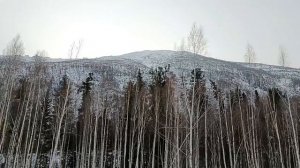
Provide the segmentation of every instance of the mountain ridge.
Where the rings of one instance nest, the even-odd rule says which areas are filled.
[[[60,60],[49,58],[51,59],[46,59],[46,64],[51,67],[48,73],[49,76],[54,76],[59,79],[64,73],[70,76],[71,80],[78,84],[85,79],[88,73],[92,72],[101,80],[106,80],[105,75],[110,74],[112,79],[110,80],[115,80],[120,91],[129,80],[134,80],[139,69],[142,71],[145,80],[149,82],[151,78],[149,71],[160,67],[170,67],[170,71],[175,74],[178,81],[183,77],[185,78],[185,82],[188,83],[191,75],[191,71],[196,68],[201,68],[207,80],[213,81],[223,89],[231,90],[237,87],[247,91],[259,90],[264,92],[271,88],[278,88],[290,95],[299,94],[300,92],[300,69],[294,68],[262,64],[252,64],[226,61],[199,55],[184,51],[158,50],[143,50],[120,55],[118,56],[107,56],[90,59],[70,59]],[[26,57],[27,69],[32,66],[33,58],[31,60]]]

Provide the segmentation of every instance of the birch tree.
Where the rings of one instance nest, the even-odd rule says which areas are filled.
[[[250,64],[250,63],[254,63],[256,59],[256,54],[252,45],[248,43],[246,48],[246,52],[244,56],[245,57],[245,61]]]
[[[203,30],[201,26],[199,26],[195,23],[193,23],[192,27],[189,33],[187,40],[188,46],[188,50],[194,54],[195,55],[199,55],[197,54],[204,55],[207,53],[207,42],[204,36]]]
[[[287,62],[287,55],[288,57],[286,49],[284,47],[280,46],[279,49],[279,65],[283,66],[284,68],[286,66]]]
[[[21,56],[23,56],[25,52],[24,45],[21,39],[21,36],[18,34],[11,40],[3,51],[3,55],[4,55],[6,59],[5,60],[8,71],[13,72],[16,70],[17,70],[21,63]]]

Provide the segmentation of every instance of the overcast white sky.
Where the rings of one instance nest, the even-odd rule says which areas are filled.
[[[208,56],[231,61],[243,61],[247,43],[252,44],[257,54],[257,62],[272,64],[278,64],[279,45],[284,46],[288,52],[288,64],[293,67],[300,67],[300,57],[299,53],[300,45],[300,0],[294,0],[179,0],[53,0],[0,0],[0,50],[2,51],[13,37],[19,33],[25,45],[27,55],[32,55],[38,50],[46,50],[51,57],[60,58],[66,58],[71,44],[74,40],[84,39],[80,57],[96,57],[108,55],[115,55],[142,50],[168,49],[173,50],[175,42],[180,42],[181,38],[186,36],[190,29],[193,22],[201,24],[208,42]]]

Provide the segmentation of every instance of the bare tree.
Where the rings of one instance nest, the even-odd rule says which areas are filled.
[[[256,58],[256,54],[252,45],[248,43],[247,45],[245,57],[245,61],[248,63],[254,63]]]
[[[193,105],[197,102],[195,101],[196,93],[196,84],[195,80],[194,80],[192,88],[191,107],[189,107],[188,111],[189,129],[188,127],[189,132],[188,137],[188,164],[190,168],[191,168],[198,164],[197,159],[197,155],[195,158],[194,153],[195,153],[194,149],[197,148],[198,143],[195,143],[194,138],[196,137],[200,137],[196,134],[194,126],[198,124],[197,119],[196,120],[194,119],[198,117],[196,112],[195,105]],[[187,45],[188,51],[192,52],[194,56],[199,55],[197,54],[205,55],[206,53],[206,40],[204,37],[203,31],[201,26],[197,26],[197,25],[198,24],[194,23],[187,39]],[[205,159],[207,159],[207,151],[205,154]],[[205,139],[205,144],[207,144],[207,139]],[[184,50],[184,43],[182,43],[183,48]],[[195,71],[195,64],[193,70]],[[205,145],[205,147],[205,152],[207,149]],[[205,125],[206,126],[206,122]],[[206,131],[206,127],[205,128]]]
[[[45,57],[43,58],[48,57],[48,55],[47,51],[43,50],[38,50],[35,55],[36,56],[43,57]]]
[[[24,45],[19,34],[10,41],[7,46],[3,51],[3,55],[5,55],[7,59],[6,60],[6,61],[11,68],[13,67],[15,68],[19,65],[21,60],[21,56],[24,55],[25,52]]]
[[[72,59],[75,46],[75,41],[72,41],[74,42],[70,45],[69,54],[69,58]]]
[[[12,40],[3,51],[3,54],[9,56],[20,56],[24,55],[24,47],[23,43],[19,34],[17,35]]]
[[[37,51],[34,57],[34,59],[35,63],[39,63],[44,62],[46,61],[46,57],[48,57],[48,55],[46,51],[44,50],[40,50],[38,51]]]
[[[286,62],[287,57],[287,53],[286,49],[282,46],[279,47],[279,53],[280,51],[279,56],[279,64],[284,67],[285,67],[287,63]]]
[[[206,53],[207,46],[207,42],[204,36],[202,27],[197,25],[195,22],[194,24],[193,24],[187,39],[188,45],[188,50],[196,55],[198,54],[205,55]]]
[[[76,47],[76,53],[75,58],[78,59],[78,56],[80,52],[83,42],[83,40],[79,40],[78,43],[78,45]]]
[[[69,52],[69,58],[72,59],[73,59],[74,55],[76,60],[77,58],[78,60],[78,56],[80,52],[83,42],[83,40],[79,40],[77,45],[75,41],[74,40],[70,47]]]

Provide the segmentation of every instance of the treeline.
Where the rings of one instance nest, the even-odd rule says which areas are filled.
[[[54,80],[43,75],[45,65],[37,64],[32,72],[25,77],[21,78],[17,75],[20,69],[7,67],[1,69],[0,122],[0,166],[5,167],[94,167],[131,168],[149,167],[154,168],[183,167],[300,167],[299,147],[299,116],[300,108],[299,97],[289,97],[276,88],[271,88],[266,95],[261,95],[256,91],[252,93],[246,93],[238,88],[229,92],[225,92],[213,81],[208,81],[200,68],[193,69],[187,83],[180,84],[180,80],[166,68],[158,68],[151,71],[151,81],[147,85],[140,70],[137,74],[136,80],[128,82],[121,95],[110,92],[97,83],[93,73],[88,73],[86,79],[79,87],[66,75],[62,77],[57,86]]]

